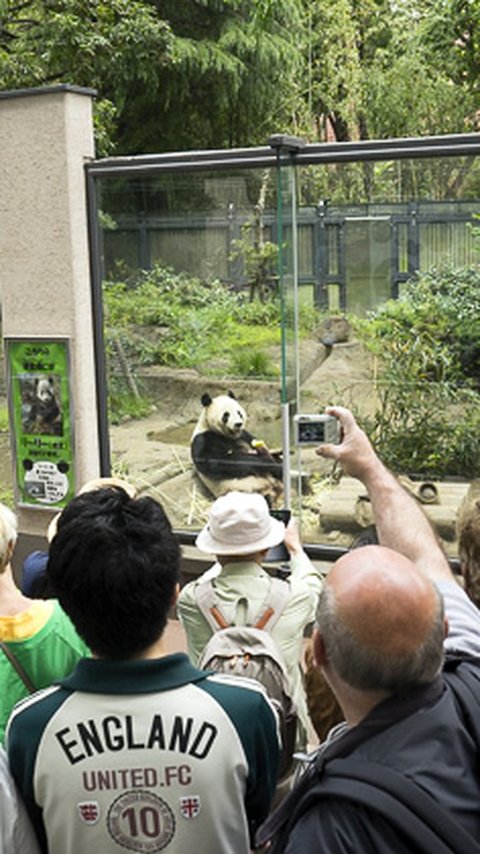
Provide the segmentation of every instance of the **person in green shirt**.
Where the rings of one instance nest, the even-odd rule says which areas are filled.
[[[0,504],[0,682],[2,688],[0,695],[0,743],[3,743],[7,720],[14,705],[35,690],[47,687],[54,681],[69,674],[79,659],[89,654],[89,649],[78,635],[73,625],[56,600],[32,599],[24,595],[15,583],[11,565],[11,560],[17,539],[17,522],[15,514],[5,505]]]

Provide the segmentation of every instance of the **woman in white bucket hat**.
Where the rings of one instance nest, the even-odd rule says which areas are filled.
[[[268,549],[284,541],[290,555],[290,573],[286,581],[290,589],[290,595],[271,634],[284,656],[300,721],[298,747],[305,747],[308,718],[300,665],[304,628],[314,620],[317,598],[323,582],[323,575],[311,562],[302,549],[295,522],[291,521],[287,527],[269,514],[268,504],[263,496],[257,493],[231,492],[218,498],[211,507],[208,522],[195,540],[198,550],[217,557],[217,563],[201,576],[183,587],[178,602],[178,614],[186,633],[189,655],[195,665],[213,631],[196,604],[196,587],[204,581],[211,578],[224,615],[228,622],[240,625],[251,624],[267,598],[270,583],[269,575],[262,565]]]
[[[196,538],[196,546],[203,552],[218,555],[231,555],[240,556],[265,551],[283,541],[285,537],[285,525],[270,515],[267,503],[263,496],[256,493],[230,492],[216,500],[211,508],[208,523]]]

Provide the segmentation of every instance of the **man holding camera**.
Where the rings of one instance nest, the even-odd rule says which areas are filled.
[[[231,492],[215,500],[211,508],[208,523],[195,541],[201,551],[217,556],[217,563],[198,579],[184,586],[178,600],[178,614],[186,633],[189,655],[196,664],[213,632],[197,603],[197,590],[206,578],[212,578],[216,594],[229,624],[252,625],[256,616],[268,602],[270,575],[262,566],[269,549],[284,541],[290,555],[290,573],[287,580],[288,596],[271,634],[283,655],[300,724],[297,740],[298,747],[305,748],[308,723],[308,716],[300,666],[304,628],[314,620],[317,598],[324,578],[316,569],[302,549],[295,523],[292,519],[287,526],[271,516],[265,497],[256,493]]]
[[[341,443],[320,445],[316,453],[339,462],[345,473],[362,481],[369,494],[380,543],[355,550],[341,557],[329,573],[318,603],[313,642],[315,660],[336,695],[346,720],[332,730],[295,789],[259,833],[258,844],[272,839],[271,854],[313,854],[319,851],[340,854],[367,851],[371,854],[398,854],[478,851],[480,835],[480,778],[478,773],[480,742],[480,615],[453,576],[432,529],[420,507],[383,465],[349,410],[337,407],[326,410],[340,421]],[[371,773],[369,788],[365,789],[365,771]],[[369,794],[362,802],[357,796],[361,789]],[[441,674],[445,655],[448,673]]]

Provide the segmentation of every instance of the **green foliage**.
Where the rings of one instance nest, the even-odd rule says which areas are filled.
[[[208,282],[157,265],[150,271],[144,272],[135,287],[128,287],[123,283],[106,283],[104,289],[107,346],[111,362],[115,357],[115,339],[120,333],[125,353],[132,366],[156,364],[178,367],[192,367],[216,357],[226,359],[243,347],[278,343],[280,339],[280,317],[278,299],[263,303],[257,300],[249,302],[246,294],[232,291],[218,281]]]
[[[478,91],[478,77],[480,69],[480,46],[479,42],[480,8],[477,0],[438,0],[434,3],[430,0],[423,0],[423,41],[426,49],[438,64],[441,65],[457,88],[466,84],[472,87],[473,92]],[[416,0],[409,0],[414,6]]]
[[[127,389],[122,389],[121,384],[117,381],[111,379],[109,386],[109,395],[108,399],[109,415],[109,423],[116,425],[130,419],[140,419],[149,415],[152,409],[152,403],[150,399],[144,396],[138,397],[134,395]]]
[[[231,242],[231,249],[230,260],[241,259],[250,289],[250,298],[253,299],[254,295],[259,296],[262,302],[276,292],[278,280],[277,272],[278,264],[278,245],[270,241],[258,240],[258,233],[261,228],[252,223],[247,223],[242,228],[242,237]]]
[[[454,269],[447,267],[426,272],[410,282],[399,300],[389,301],[366,319],[356,321],[357,328],[379,359],[381,366],[379,387],[380,407],[374,417],[365,424],[385,462],[397,471],[439,477],[459,475],[469,478],[480,475],[480,272],[476,269]]]
[[[370,134],[373,138],[402,137],[428,135],[434,128],[436,133],[448,133],[474,129],[468,117],[473,115],[476,96],[465,87],[452,86],[452,82],[443,69],[432,73],[432,58],[423,56],[418,47],[410,45],[409,49],[400,52],[394,57],[389,57],[388,67],[384,67],[385,57],[379,58],[369,71],[369,84],[365,91],[365,100],[367,107]]]
[[[241,324],[245,327],[253,327],[252,331],[254,335],[258,336],[263,330],[257,327],[263,327],[278,328],[280,321],[280,311],[278,299],[272,300],[266,303],[262,303],[257,300],[251,302],[247,300],[245,294],[235,299],[235,305],[234,318],[237,324]]]
[[[107,155],[113,146],[116,153],[134,153],[246,144],[266,140],[274,123],[287,121],[291,114],[291,95],[294,69],[300,65],[297,34],[300,27],[299,0],[261,1],[223,0],[117,0],[24,0],[20,3],[0,3],[0,87],[11,88],[68,83],[97,89],[96,116],[96,136],[99,156]]]
[[[117,108],[112,101],[104,99],[98,99],[94,102],[93,115],[93,119],[96,155],[98,158],[107,156],[111,153],[113,146],[113,141],[115,137],[118,114]]]
[[[305,0],[304,55],[307,60],[305,97],[306,109],[301,119],[304,134],[311,139],[314,128],[319,139],[333,134],[337,140],[372,139],[476,130],[480,57],[478,33],[480,18],[478,3],[449,0],[404,0],[394,3],[384,0]],[[354,176],[368,184],[368,167],[354,169]],[[332,199],[331,188],[326,187],[325,195]],[[346,180],[345,189],[348,194],[349,184]]]
[[[278,366],[273,364],[272,360],[264,350],[254,349],[242,349],[235,349],[230,358],[230,371],[234,376],[275,379],[279,377],[279,370]]]
[[[68,83],[94,88],[99,93],[95,103],[95,130],[98,155],[241,146],[265,143],[272,132],[283,131],[321,140],[333,132],[337,140],[457,132],[476,128],[476,105],[480,62],[479,3],[453,0],[305,0],[75,0],[24,0],[20,3],[0,1],[0,85],[2,89]]]
[[[16,506],[13,487],[2,484],[0,487],[0,503],[1,503],[11,508],[10,509],[14,510]]]
[[[103,3],[96,0],[26,0],[19,4],[4,4],[1,16],[0,39],[0,88],[11,88],[68,83],[97,89],[99,97],[96,109],[96,125],[99,153],[108,153],[116,120],[121,125],[123,111],[136,92],[144,89],[158,94],[163,67],[171,63],[172,32],[168,22],[160,18],[150,4],[136,0],[109,0]]]
[[[474,351],[480,348],[480,275],[479,270],[466,268],[456,269],[447,266],[424,273],[407,285],[400,299],[389,301],[374,313],[372,321],[366,321],[366,327],[375,332],[375,347],[382,353],[386,342],[395,357],[410,362],[410,376],[433,381],[443,380],[463,383],[480,380],[480,365]]]
[[[9,432],[9,417],[8,408],[6,405],[0,407],[0,433],[5,433]]]
[[[291,122],[291,104],[295,75],[301,67],[302,59],[299,50],[299,34],[302,28],[300,0],[201,0],[182,0],[164,0],[158,7],[169,22],[175,35],[174,50],[175,65],[164,76],[164,95],[161,105],[163,113],[162,132],[152,137],[152,146],[158,149],[159,135],[162,150],[168,149],[236,146],[266,141],[273,129]],[[138,117],[138,104],[131,103],[131,109]],[[144,119],[149,115],[142,109]]]
[[[448,0],[437,2],[430,0],[404,0],[397,8],[392,24],[388,49],[377,51],[369,67],[364,67],[364,105],[368,120],[369,136],[373,138],[401,137],[462,132],[476,129],[476,114],[478,99],[476,87],[470,85],[465,74],[458,74],[458,46],[452,33],[456,32],[454,6],[459,5]],[[428,191],[433,198],[449,198],[450,186],[442,186],[441,180],[434,186],[430,180]],[[407,178],[407,192],[415,192],[415,184],[404,174],[402,184]],[[417,169],[418,177],[422,178],[421,171]],[[427,166],[427,176],[431,169]],[[420,186],[428,186],[424,181]]]
[[[362,68],[375,49],[376,43],[384,44],[388,38],[389,16],[385,14],[389,4],[382,0],[376,3],[371,0],[337,0],[334,4],[328,0],[318,0],[308,4],[308,12],[310,63],[310,89],[308,96],[320,127],[322,117],[329,120],[337,140],[357,139],[363,135],[361,126],[363,114]]]
[[[0,406],[0,451],[3,455],[3,460],[9,460],[11,455],[9,432],[9,415],[7,405]],[[12,477],[12,473],[9,469],[9,465],[4,465],[2,473],[2,479],[0,483],[0,502],[13,509],[15,506]]]

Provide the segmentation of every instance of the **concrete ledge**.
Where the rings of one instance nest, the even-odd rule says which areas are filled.
[[[56,84],[56,85],[45,87],[22,88],[0,92],[0,99],[11,99],[20,97],[24,97],[53,94],[59,92],[70,92],[76,94],[83,94],[93,98],[97,95],[97,91],[86,87],[82,87],[70,84]]]

